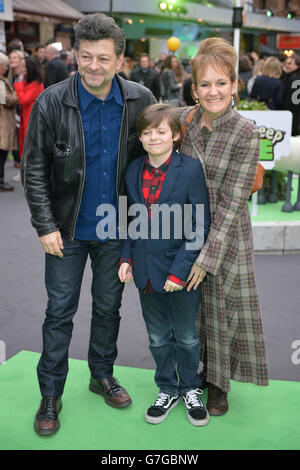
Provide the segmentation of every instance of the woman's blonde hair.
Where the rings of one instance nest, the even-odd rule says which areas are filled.
[[[204,70],[208,64],[216,68],[220,68],[225,73],[229,76],[233,83],[236,79],[236,72],[237,54],[233,46],[227,41],[221,38],[208,38],[201,42],[196,56],[191,60],[191,74],[194,85],[196,84],[202,69],[204,72]]]
[[[268,58],[265,61],[262,71],[262,75],[265,75],[272,78],[280,78],[282,74],[282,65],[280,61],[275,57],[272,56]]]

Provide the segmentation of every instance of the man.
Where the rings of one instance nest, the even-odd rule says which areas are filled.
[[[125,47],[125,34],[116,24],[113,19],[101,14],[90,14],[81,19],[75,29],[75,45],[78,71],[67,80],[44,91],[37,99],[32,111],[22,162],[22,179],[34,226],[46,253],[45,279],[48,296],[48,303],[43,330],[43,350],[38,366],[38,377],[42,396],[41,405],[35,417],[34,428],[38,434],[53,434],[59,427],[58,414],[61,408],[61,400],[68,369],[68,348],[72,333],[72,319],[77,310],[82,278],[88,255],[90,256],[93,276],[92,285],[92,316],[88,360],[91,375],[90,390],[103,396],[107,404],[119,408],[127,406],[132,402],[128,394],[113,377],[113,365],[117,355],[117,341],[120,318],[119,312],[123,287],[118,278],[118,265],[122,243],[118,237],[98,237],[98,209],[109,204],[118,211],[118,196],[124,194],[124,171],[128,160],[143,153],[136,131],[136,116],[142,109],[155,101],[151,92],[137,84],[127,81],[116,75],[122,64]]]
[[[300,126],[300,105],[299,101],[296,96],[296,90],[299,89],[299,83],[295,89],[295,82],[300,80],[300,57],[294,53],[293,55],[285,60],[284,65],[283,88],[282,109],[291,111],[293,115],[292,128],[292,135],[294,136],[300,134],[299,124]]]
[[[43,81],[44,83],[46,69],[47,67],[46,50],[46,46],[39,44],[35,49],[35,56],[41,66],[42,76]]]
[[[156,99],[159,100],[160,96],[160,83],[159,76],[154,70],[150,68],[150,60],[148,54],[144,53],[140,57],[139,66],[131,72],[130,76],[130,80],[134,81],[146,87],[151,90]]]
[[[48,63],[46,69],[45,73],[44,86],[46,88],[49,86],[64,80],[69,77],[69,73],[66,65],[63,60],[59,57],[59,53],[58,49],[54,46],[50,44],[46,48],[46,58]]]

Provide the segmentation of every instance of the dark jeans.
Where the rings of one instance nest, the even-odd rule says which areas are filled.
[[[75,240],[71,242],[63,239],[64,246],[63,253],[63,258],[46,254],[45,282],[48,295],[48,303],[46,313],[46,318],[43,325],[43,351],[37,369],[40,388],[42,396],[57,396],[62,395],[68,371],[68,350],[73,328],[73,317],[78,308],[82,279],[88,255],[90,256],[93,277],[91,289],[92,297],[92,313],[88,359],[89,368],[93,377],[100,380],[113,374],[113,365],[117,355],[117,342],[120,318],[119,312],[124,285],[119,281],[118,274],[120,254],[123,241],[117,240],[110,240],[104,243]]]
[[[178,393],[182,394],[192,389],[200,387],[201,381],[198,371],[200,356],[200,342],[195,326],[195,320],[200,301],[200,287],[195,291],[188,292],[185,288],[180,291],[164,294],[155,292],[145,293],[142,289],[139,292],[143,315],[148,333],[150,345],[150,350],[156,363],[155,381],[161,392],[173,395]]]

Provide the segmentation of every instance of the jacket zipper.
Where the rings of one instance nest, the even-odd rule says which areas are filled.
[[[120,155],[121,140],[122,134],[123,125],[126,107],[126,104],[124,104],[121,122],[120,135],[118,147],[118,159],[117,163],[116,182],[116,193],[117,199],[118,201],[119,193],[118,181],[119,177],[119,169],[121,160]]]
[[[79,211],[82,198],[82,196],[84,188],[85,177],[86,173],[85,162],[85,146],[83,129],[81,117],[79,109],[77,107],[77,112],[80,125],[79,124],[80,129],[81,139],[82,144],[83,166],[83,175],[82,182],[79,195],[77,202],[75,213],[75,216],[73,221],[72,232],[72,242],[74,239],[75,227]]]

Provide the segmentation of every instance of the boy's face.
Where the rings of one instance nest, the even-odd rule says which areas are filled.
[[[144,149],[152,159],[156,159],[161,161],[164,157],[168,158],[171,154],[173,149],[173,145],[174,141],[178,140],[179,134],[172,136],[172,131],[167,120],[163,120],[158,127],[148,128],[144,129],[144,130],[139,138],[142,144]]]

